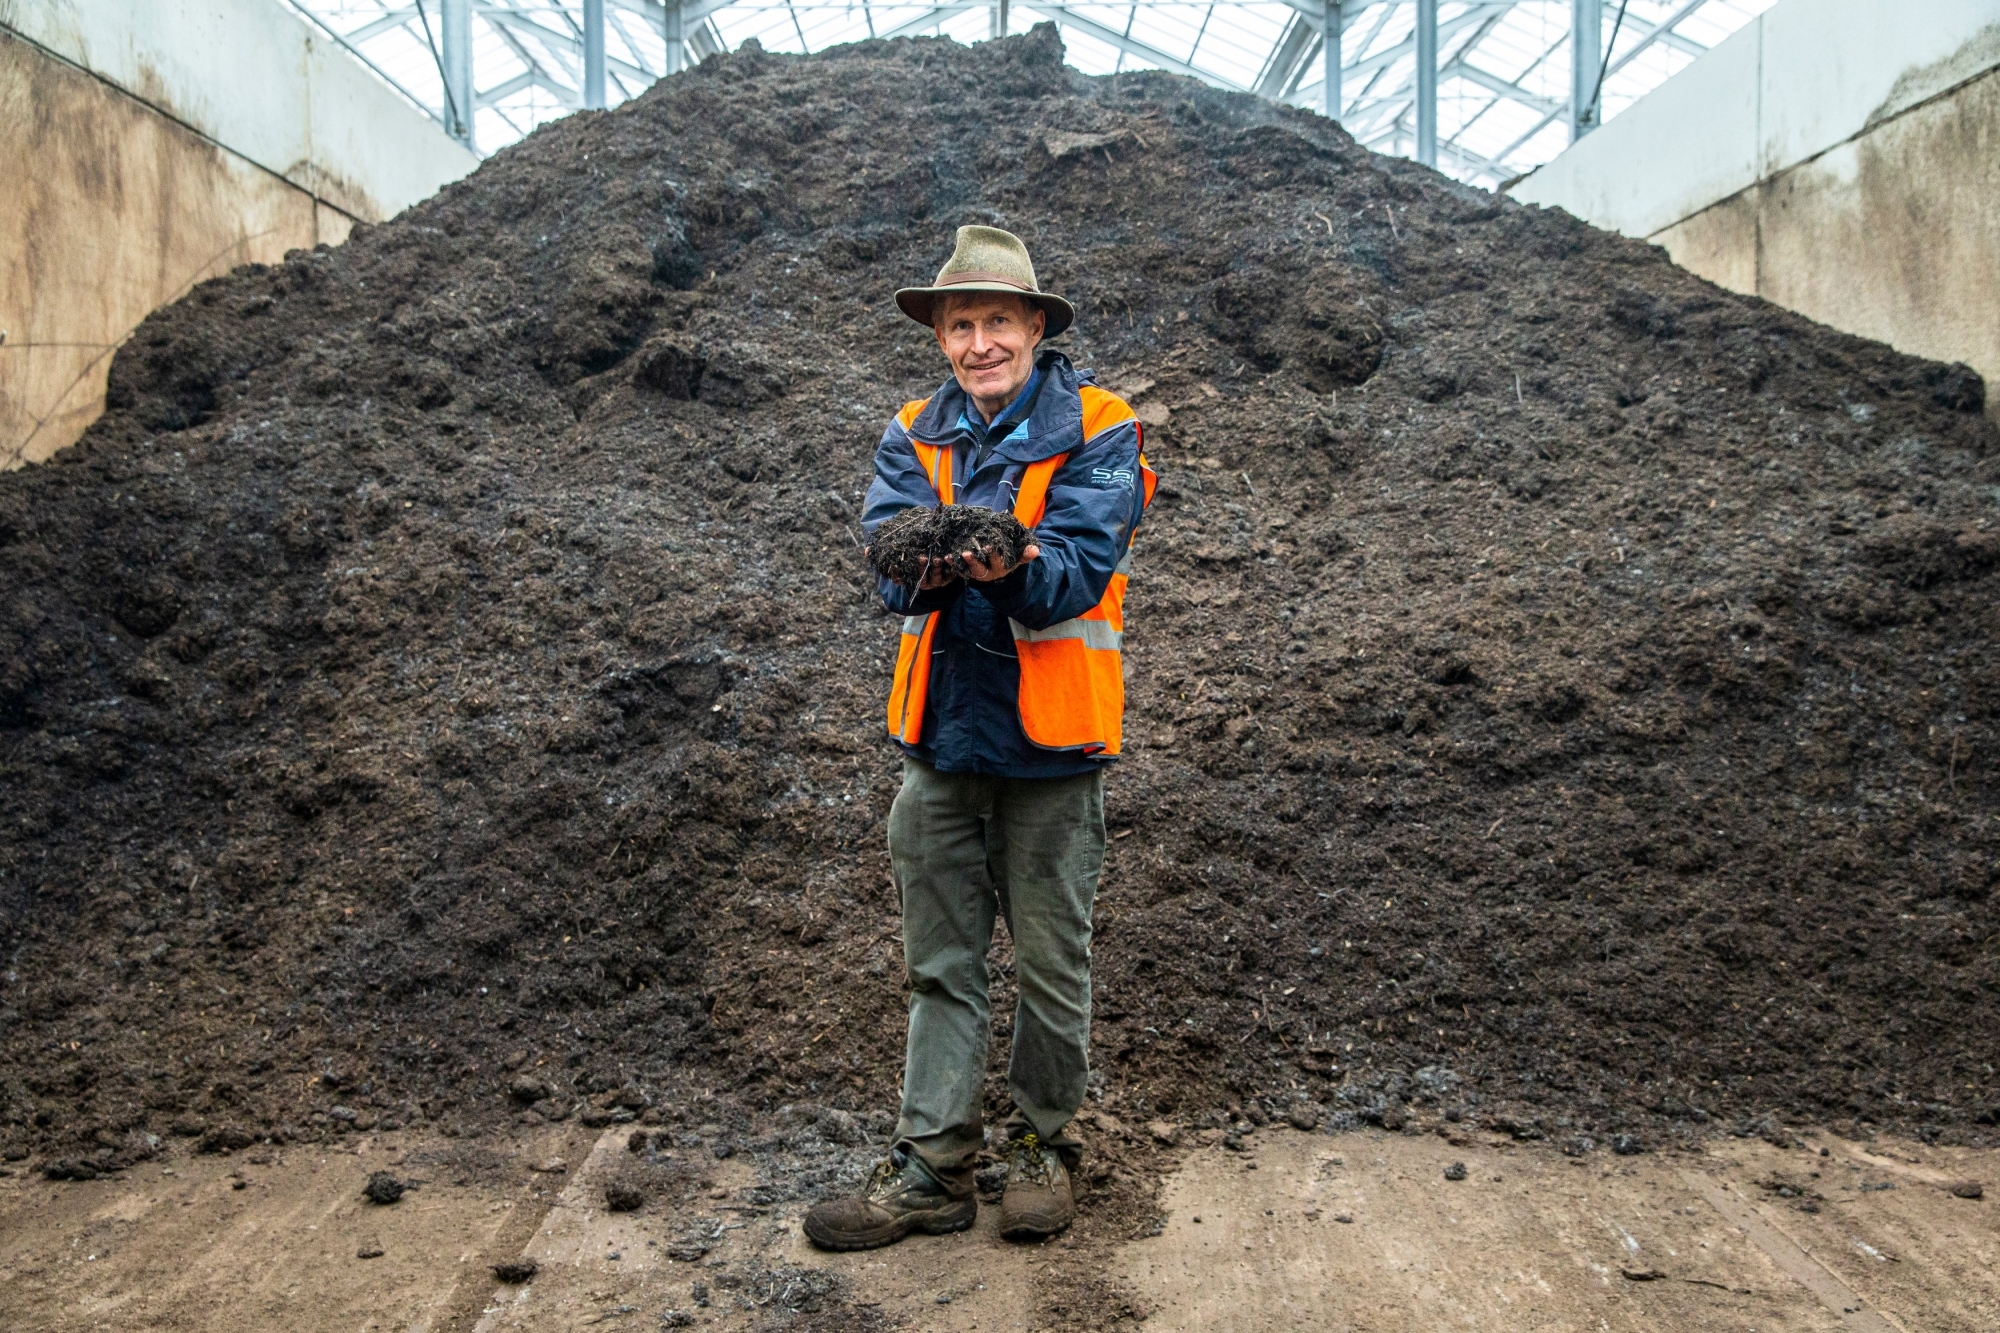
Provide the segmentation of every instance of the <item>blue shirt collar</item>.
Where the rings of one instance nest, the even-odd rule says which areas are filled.
[[[1089,381],[1088,372],[1076,372],[1061,351],[1045,348],[1038,353],[1036,368],[1027,384],[995,424],[1003,425],[995,452],[1016,462],[1032,462],[1081,445],[1081,411],[1077,386]],[[968,411],[966,397],[954,378],[945,380],[909,428],[914,437],[944,446],[975,444],[989,435],[989,428],[972,424],[976,413]],[[1011,419],[1017,410],[1024,414],[1023,419]]]
[[[1018,410],[1032,404],[1043,377],[1043,369],[1038,359],[1022,389],[995,416],[991,422],[981,420],[978,409],[969,396],[964,396],[961,417],[967,426],[976,432],[985,433],[1000,427],[1016,416]]]

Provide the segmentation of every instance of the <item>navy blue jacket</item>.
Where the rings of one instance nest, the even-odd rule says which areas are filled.
[[[941,771],[1016,777],[1055,777],[1090,772],[1109,761],[1036,746],[1021,729],[1018,708],[1019,665],[1008,619],[1038,630],[1079,616],[1100,602],[1144,510],[1138,481],[1139,427],[1129,419],[1084,440],[1079,386],[1093,381],[1057,351],[1040,353],[1035,377],[989,430],[954,378],[945,382],[908,429],[893,419],[879,443],[862,525],[869,540],[882,523],[905,509],[939,501],[911,445],[912,437],[953,450],[955,501],[1011,512],[1021,476],[1029,464],[1066,452],[1068,456],[1051,479],[1044,516],[1035,533],[1041,555],[999,580],[983,584],[959,580],[924,593],[878,577],[883,604],[898,616],[944,611],[935,636],[920,743],[903,749]]]

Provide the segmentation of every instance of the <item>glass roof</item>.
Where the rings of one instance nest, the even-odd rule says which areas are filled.
[[[1571,0],[1460,0],[1439,4],[1438,166],[1458,179],[1489,188],[1549,161],[1568,144]],[[1320,0],[1141,0],[1126,4],[1010,0],[1007,23],[1014,32],[1050,18],[1059,24],[1071,64],[1089,75],[1158,67],[1321,110]],[[471,0],[477,149],[489,153],[581,105],[582,0]],[[940,3],[870,3],[866,0],[687,0],[682,23],[688,63],[756,38],[767,50],[809,52],[873,36],[946,35],[966,44],[991,38],[999,23],[998,0],[944,0]],[[1608,120],[1761,12],[1776,0],[1605,0],[1601,22],[1611,53],[1603,63],[1602,116]],[[1414,155],[1415,0],[1346,0],[1342,8],[1343,123],[1366,146],[1392,154]],[[435,117],[443,105],[441,0],[280,0],[334,35],[403,95]],[[660,77],[666,58],[661,0],[606,0],[607,103],[616,106]]]

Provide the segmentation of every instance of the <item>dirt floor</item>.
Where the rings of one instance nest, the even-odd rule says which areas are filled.
[[[1948,1186],[1995,1165],[1993,1151],[1872,1149],[1816,1134],[1787,1150],[1756,1140],[1719,1142],[1699,1152],[1590,1162],[1476,1133],[1454,1142],[1384,1135],[1321,1137],[1284,1134],[1249,1162],[1223,1151],[1198,1152],[1166,1187],[1167,1223],[1160,1238],[1127,1246],[1117,1272],[1151,1307],[1151,1333],[1209,1330],[1502,1328],[1652,1330],[1982,1329],[2000,1317],[2000,1234],[1991,1200],[1961,1200]]]
[[[1961,1199],[1950,1190],[2000,1169],[2000,1152],[1804,1135],[1794,1147],[1727,1139],[1698,1152],[1590,1161],[1491,1134],[1298,1133],[1287,1128],[1257,1133],[1239,1149],[1191,1140],[1177,1151],[1155,1227],[1092,1263],[1123,1316],[1159,1333],[1486,1328],[1977,1333],[2000,1321],[2000,1219],[1993,1199]],[[56,1333],[102,1328],[278,1330],[478,1330],[847,1328],[996,1333],[1040,1327],[1044,1290],[1078,1265],[1076,1246],[1003,1243],[992,1207],[972,1232],[848,1256],[815,1253],[799,1234],[800,1206],[762,1203],[777,1173],[746,1158],[715,1163],[687,1197],[615,1213],[604,1202],[635,1161],[624,1129],[591,1136],[548,1130],[471,1149],[451,1140],[372,1135],[339,1149],[186,1159],[68,1188],[17,1178],[0,1181],[0,1279],[10,1293],[10,1326]],[[391,1207],[366,1203],[361,1186],[376,1168],[422,1182]],[[492,1265],[533,1261],[528,1281],[497,1281]]]
[[[881,827],[899,767],[880,722],[897,627],[874,603],[854,519],[882,424],[944,376],[929,335],[893,311],[892,289],[933,272],[962,222],[1013,227],[1081,317],[1059,345],[1136,404],[1163,486],[1140,534],[1128,611],[1129,748],[1108,782],[1112,849],[1097,915],[1093,1114],[1226,1133],[1295,1116],[1339,1130],[1466,1127],[1600,1161],[1802,1124],[1979,1147],[2000,1134],[1994,755],[2000,752],[2000,442],[1970,371],[1911,359],[1695,280],[1652,249],[1362,151],[1324,119],[1154,73],[1082,79],[1047,26],[1002,43],[872,42],[798,60],[746,47],[610,113],[566,117],[387,225],[209,283],[147,321],[114,364],[109,413],[77,447],[0,485],[0,1154],[82,1193],[167,1151],[325,1153],[366,1134],[559,1134],[642,1122],[724,1152],[768,1140],[784,1107],[876,1151],[896,1095],[904,999]],[[1106,1255],[1152,1226],[1157,1144],[1103,1132],[1075,1245]],[[1125,1317],[1086,1264],[1035,1287],[1036,1319],[1083,1328]],[[843,1158],[780,1181],[786,1208],[859,1168]],[[1011,1009],[1010,954],[995,949],[996,1014]]]
[[[361,1137],[337,1147],[174,1157],[113,1178],[63,1185],[16,1173],[0,1182],[0,1281],[8,1293],[7,1327],[18,1329],[405,1329],[415,1325],[442,1328],[467,1274],[515,1253],[544,1218],[566,1177],[527,1170],[528,1162],[560,1157],[573,1141],[586,1153],[592,1137],[546,1129],[528,1144],[475,1145],[435,1138]],[[363,1185],[375,1170],[388,1170],[417,1185],[390,1207],[363,1198]]]

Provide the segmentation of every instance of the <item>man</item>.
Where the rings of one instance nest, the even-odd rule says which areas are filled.
[[[901,896],[910,1002],[903,1101],[893,1149],[859,1196],[818,1204],[805,1218],[807,1236],[826,1249],[863,1249],[891,1243],[916,1230],[938,1235],[972,1225],[989,1028],[986,960],[996,913],[1005,917],[1015,948],[1018,995],[1009,1078],[1008,1167],[1001,1231],[1014,1239],[1047,1236],[1069,1225],[1078,1145],[1065,1131],[1086,1094],[1091,916],[1104,850],[1103,769],[1119,755],[1124,692],[1119,652],[1128,549],[1154,486],[1132,410],[1040,344],[1073,323],[1071,304],[1038,288],[1026,247],[1008,231],[968,225],[932,287],[897,292],[903,313],[932,327],[953,375],[932,397],[905,405],[880,440],[863,523],[868,534],[910,506],[961,503],[1012,511],[1034,534],[1017,564],[980,550],[963,552],[967,576],[933,569],[914,588],[881,579],[882,601],[905,618],[887,723],[904,750],[904,782],[888,819],[892,874]]]

